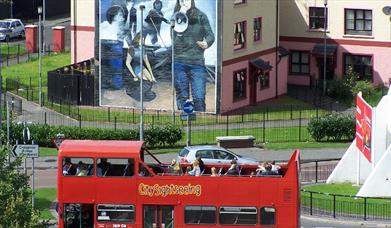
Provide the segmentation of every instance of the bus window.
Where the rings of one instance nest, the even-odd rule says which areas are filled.
[[[185,209],[185,224],[216,224],[216,208],[212,206],[186,206]]]
[[[64,222],[65,227],[84,227],[91,228],[94,226],[93,215],[94,214],[93,209],[93,204],[64,204]]]
[[[134,205],[127,205],[105,204],[98,204],[97,207],[97,220],[100,222],[119,222],[134,223],[135,213]]]
[[[92,158],[71,158],[67,157],[63,159],[62,164],[62,171],[64,176],[92,176],[94,172],[93,168],[94,164]]]
[[[110,177],[116,177],[125,176],[129,177],[134,175],[134,160],[130,158],[120,158],[116,159],[112,158],[100,158],[98,159],[97,160],[97,176]]]
[[[275,225],[276,221],[276,209],[273,207],[262,207],[260,210],[260,221],[261,225],[270,226]]]
[[[229,225],[256,225],[257,223],[257,208],[255,207],[221,207],[220,209],[219,220],[220,224]]]

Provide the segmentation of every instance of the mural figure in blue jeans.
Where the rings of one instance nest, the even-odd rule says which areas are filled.
[[[174,34],[174,55],[175,59],[174,66],[174,84],[176,92],[177,107],[181,111],[184,103],[190,99],[190,88],[195,111],[205,111],[206,109],[205,99],[206,91],[206,82],[208,75],[205,65],[204,52],[208,48],[214,43],[215,37],[212,30],[207,15],[194,6],[195,4],[194,0],[177,0],[173,17],[176,22]]]

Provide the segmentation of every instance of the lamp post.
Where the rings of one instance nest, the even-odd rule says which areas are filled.
[[[144,50],[144,46],[143,27],[143,12],[145,8],[145,6],[144,5],[140,5],[141,17],[141,22],[140,41],[140,72],[140,107],[141,111],[140,122],[140,141],[143,141],[144,139],[144,115],[143,94],[143,73],[144,65],[143,67]]]
[[[42,37],[41,24],[42,6],[38,6],[38,9],[37,9],[39,17],[39,23],[38,27],[39,39],[38,38],[39,46],[39,51],[38,55],[39,59],[39,105],[42,106]]]
[[[172,119],[173,125],[175,122],[175,96],[174,79],[174,67],[175,69],[174,60],[174,34],[175,20],[173,19],[172,18],[170,22],[171,28],[171,33],[172,51],[172,60],[171,58],[172,64],[171,63],[172,71],[172,85],[171,83],[172,89]]]
[[[324,37],[324,51],[323,68],[323,95],[326,95],[326,71],[327,57],[326,53],[327,49],[327,18],[328,20],[327,12],[327,8],[328,0],[323,0],[324,2]]]

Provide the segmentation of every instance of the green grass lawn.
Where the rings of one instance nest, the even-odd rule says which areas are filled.
[[[35,201],[36,209],[40,211],[41,215],[40,214],[41,219],[54,219],[49,210],[52,203],[56,198],[56,192],[57,192],[56,188],[41,188],[36,190]]]
[[[39,155],[40,157],[49,156],[57,156],[58,152],[57,154],[57,148],[52,148],[40,147],[39,150]]]
[[[4,78],[12,78],[16,79],[18,78],[20,82],[26,85],[30,85],[30,77],[31,79],[31,83],[32,87],[39,87],[39,60],[32,60],[32,61],[15,65],[10,66],[2,69],[2,74]],[[63,53],[44,56],[42,59],[42,73],[43,71],[42,80],[43,86],[47,86],[47,72],[70,64],[71,60],[70,59],[70,52],[68,51]]]
[[[1,57],[3,61],[3,65],[5,65],[7,56],[8,54],[8,58],[15,58],[19,52],[19,55],[23,55],[27,53],[26,49],[24,44],[12,44],[0,43],[1,55]]]
[[[335,206],[335,208],[336,213],[356,214],[363,216],[364,214],[364,210],[366,207],[366,215],[371,216],[391,217],[391,199],[379,198],[368,198],[365,200],[364,198],[356,197],[355,196],[359,189],[359,187],[355,186],[350,183],[345,183],[343,184],[324,184],[304,186],[302,189],[307,190],[301,192],[301,201],[302,205],[306,206],[310,206],[311,203],[310,198],[311,193],[307,191],[312,191],[312,207],[329,211],[333,211]],[[335,205],[334,204],[334,196],[335,194]]]

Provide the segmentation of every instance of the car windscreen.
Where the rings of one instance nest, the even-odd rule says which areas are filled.
[[[10,24],[9,22],[0,21],[0,28],[9,28]]]
[[[179,156],[184,157],[186,157],[188,155],[189,151],[188,149],[184,148],[180,151]]]

